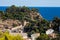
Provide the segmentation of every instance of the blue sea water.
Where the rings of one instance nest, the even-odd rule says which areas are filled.
[[[60,19],[60,7],[28,7],[30,8],[34,8],[38,9],[39,13],[43,16],[42,17],[48,20],[51,20],[55,17],[59,17]],[[5,11],[7,7],[6,6],[2,6],[1,5],[0,10]]]

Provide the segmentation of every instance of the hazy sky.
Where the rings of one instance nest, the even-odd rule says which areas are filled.
[[[0,0],[0,6],[9,6],[13,5],[20,6],[42,6],[45,7],[43,6],[48,7],[60,7],[60,0]]]

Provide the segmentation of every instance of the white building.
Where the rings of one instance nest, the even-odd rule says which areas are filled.
[[[40,36],[40,33],[34,33],[36,34],[32,34],[31,37],[32,40],[36,40],[36,38]]]
[[[53,32],[55,31],[52,29],[48,29],[46,32],[47,35],[51,38],[56,38],[57,36],[57,34]]]
[[[51,34],[55,31],[52,29],[48,29],[46,32],[47,35]]]

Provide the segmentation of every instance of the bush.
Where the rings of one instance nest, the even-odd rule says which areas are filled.
[[[4,33],[0,32],[0,33],[2,36],[1,35],[0,40],[23,40],[23,39],[20,35],[16,35],[16,36],[11,35],[7,32]]]

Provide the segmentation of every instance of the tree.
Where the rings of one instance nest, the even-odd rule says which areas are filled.
[[[38,9],[34,8],[32,8],[31,11],[36,12],[38,12]]]
[[[59,32],[60,20],[60,18],[56,17],[52,20],[53,25],[52,25],[54,30],[58,32]]]
[[[51,39],[47,36],[49,35],[44,34],[42,34],[35,40],[49,40]]]

